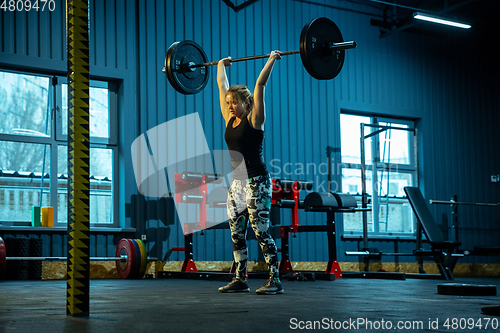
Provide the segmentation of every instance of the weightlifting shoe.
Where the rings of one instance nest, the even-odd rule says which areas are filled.
[[[244,280],[234,277],[232,281],[228,284],[225,286],[219,288],[218,290],[223,293],[244,292],[249,292],[250,290],[247,280]]]
[[[271,295],[278,294],[282,294],[284,293],[284,289],[282,288],[281,283],[279,278],[271,277],[267,280],[267,281],[263,283],[262,287],[256,290],[256,293],[259,294]]]

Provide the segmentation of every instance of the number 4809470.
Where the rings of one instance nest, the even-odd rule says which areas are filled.
[[[30,1],[32,0],[3,0],[0,6],[0,10],[13,12],[18,11],[18,12],[25,11],[27,12],[32,10],[37,11],[45,11],[47,8],[49,11],[53,11],[56,9],[56,5],[55,0],[36,0]]]

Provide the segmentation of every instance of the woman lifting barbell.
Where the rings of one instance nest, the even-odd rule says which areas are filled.
[[[226,123],[225,138],[231,157],[231,161],[233,168],[233,179],[228,193],[227,208],[233,246],[234,261],[236,265],[236,277],[227,285],[219,288],[219,292],[246,292],[251,291],[246,278],[247,258],[246,232],[249,220],[266,262],[269,267],[269,279],[256,292],[260,294],[276,294],[284,292],[279,277],[279,271],[276,244],[269,231],[269,215],[271,207],[272,187],[272,182],[263,157],[263,145],[265,116],[264,90],[273,68],[275,61],[281,59],[281,51],[272,51],[256,82],[253,95],[246,86],[237,85],[230,87],[227,77],[225,67],[231,66],[231,58],[221,59],[218,63],[217,80],[219,88],[221,111]],[[245,160],[246,172],[239,174],[237,166],[242,162],[241,158]]]

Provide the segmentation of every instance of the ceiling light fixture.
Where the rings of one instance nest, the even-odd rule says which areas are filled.
[[[414,12],[413,14],[413,18],[426,21],[436,23],[452,26],[460,28],[468,29],[471,28],[471,25],[447,19],[437,16],[425,13],[419,12]]]

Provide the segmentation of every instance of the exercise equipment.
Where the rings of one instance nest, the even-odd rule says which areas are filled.
[[[288,238],[290,232],[296,233],[299,226],[299,209],[304,209],[304,200],[300,200],[300,190],[305,190],[310,191],[313,187],[313,181],[305,181],[282,179],[275,179],[273,182],[271,205],[271,223],[274,225],[280,223],[281,217],[281,209],[286,208],[292,210],[291,215],[291,224],[288,226],[280,226],[281,248],[277,250],[282,253],[282,260],[280,261],[279,270],[282,275],[286,272],[293,273],[293,270],[289,255],[289,245]]]
[[[346,49],[356,48],[356,42],[352,41],[344,42],[342,35],[337,25],[328,18],[323,17],[312,20],[303,27],[299,42],[299,50],[295,51],[282,52],[282,56],[300,54],[303,65],[311,76],[319,80],[327,80],[335,78],[343,67]],[[207,67],[217,65],[219,61],[213,62],[208,62],[206,54],[200,45],[190,40],[176,41],[170,46],[166,54],[163,71],[174,89],[183,94],[196,94],[203,90],[209,81],[209,72]],[[269,54],[231,59],[231,63],[264,58],[269,58]]]
[[[411,253],[387,253],[367,251],[346,251],[345,255],[353,255],[362,256],[366,259],[373,259],[380,260],[382,255],[393,256],[414,256],[418,258],[430,257],[434,260],[440,272],[440,277],[446,280],[454,280],[453,271],[458,258],[464,257],[467,253],[458,253],[457,250],[461,243],[457,241],[453,241],[445,240],[442,232],[435,221],[425,201],[419,188],[415,187],[405,187],[404,190],[407,195],[410,204],[417,218],[417,248]],[[422,249],[421,245],[422,232],[424,233],[430,245],[431,249],[427,250]],[[408,272],[404,275],[412,276]],[[422,268],[421,273],[425,273]],[[414,278],[418,275],[413,275]]]
[[[380,260],[381,255],[392,256],[414,256],[418,258],[431,257],[435,262],[440,272],[440,277],[446,280],[455,280],[452,273],[458,259],[470,255],[500,255],[500,246],[475,246],[473,250],[458,250],[461,244],[458,240],[458,224],[456,220],[457,216],[456,206],[460,204],[479,206],[496,206],[496,204],[472,203],[461,203],[456,200],[456,196],[451,201],[429,200],[430,204],[449,204],[453,206],[453,216],[455,232],[455,241],[445,240],[443,234],[432,215],[422,194],[419,188],[415,187],[405,187],[404,190],[408,197],[409,202],[417,218],[417,248],[411,253],[386,253],[371,251],[346,251],[344,254],[354,256],[362,256],[366,258]],[[444,288],[443,293],[457,294],[469,292],[458,289],[454,284],[452,292],[449,286]],[[422,232],[425,234],[431,248],[430,250],[425,250],[421,247]],[[406,272],[406,275],[414,277],[423,277],[422,274],[413,275]],[[425,273],[422,268],[420,273]]]
[[[368,205],[369,201],[368,196],[366,170],[368,169],[366,163],[366,155],[365,140],[369,138],[373,140],[378,140],[378,134],[388,131],[396,130],[405,131],[414,135],[414,141],[417,142],[417,130],[414,128],[407,128],[374,124],[360,123],[360,153],[361,175],[361,184],[362,186],[361,201],[363,213],[362,215],[363,241],[363,251],[367,251],[369,249],[368,242],[368,211],[373,211],[372,215],[374,219],[373,224],[378,225],[379,208],[380,201],[377,195],[372,196],[371,209],[368,209]],[[373,159],[372,155],[372,181],[377,184],[378,180],[378,167],[376,166],[380,164],[380,158]],[[416,247],[421,248],[421,234],[420,225],[417,223],[417,234]],[[370,256],[368,255],[363,257],[364,261],[365,271],[369,271]],[[418,156],[417,149],[415,149],[414,156],[414,164],[416,170],[418,166]],[[370,133],[365,134],[365,129],[370,128]],[[389,197],[387,197],[386,202],[389,203]],[[386,212],[389,212],[388,206]],[[390,167],[387,171],[390,172]],[[418,182],[418,179],[413,180]]]
[[[133,241],[129,239],[122,239],[118,242],[116,253],[116,257],[119,258],[123,257],[125,259],[117,261],[117,272],[119,277],[123,279],[127,278],[131,278],[136,275],[137,263],[137,258],[136,249]]]
[[[277,208],[292,208],[292,222],[290,228],[290,232],[295,232],[299,224],[299,209],[303,207],[303,200],[300,200],[299,192],[302,190],[310,191],[313,187],[313,181],[305,181],[282,179],[277,179],[273,181],[272,199],[270,204]]]
[[[331,280],[343,277],[337,258],[334,213],[358,212],[356,199],[349,194],[337,193],[324,193],[312,192],[308,194],[304,200],[300,200],[300,190],[312,190],[314,182],[283,179],[274,179],[273,184],[273,194],[271,200],[271,207],[276,211],[271,220],[273,225],[280,223],[280,208],[292,209],[292,222],[289,226],[279,226],[281,242],[281,248],[277,250],[283,255],[280,264],[280,270],[281,274],[293,273],[289,253],[289,233],[312,232],[327,232],[328,246],[329,260],[326,271],[322,273],[315,272],[316,279]],[[206,220],[206,206],[225,208],[227,197],[227,188],[219,186],[209,193],[206,186],[206,180],[213,178],[210,174],[178,173],[175,177],[175,201],[198,204],[200,220],[196,223],[184,223],[184,247],[172,247],[166,254],[167,259],[173,251],[184,252],[185,257],[181,272],[158,272],[160,277],[181,277],[207,279],[212,278],[224,278],[225,274],[219,274],[198,272],[193,254],[193,231],[209,229],[221,229],[229,227],[227,222],[215,224]],[[300,225],[298,209],[314,212],[327,212],[327,223],[323,225]],[[197,198],[199,196],[203,197],[189,202],[182,198]],[[234,274],[234,266],[230,272]]]
[[[483,203],[461,202],[457,200],[457,195],[453,195],[452,199],[448,201],[440,200],[429,200],[429,204],[435,204],[450,205],[452,209],[451,211],[452,221],[452,227],[454,230],[454,238],[457,242],[459,238],[458,206],[463,205],[471,206],[492,207],[496,207],[500,206],[500,203]],[[468,255],[482,255],[487,256],[500,254],[500,245],[480,246],[476,245],[473,250],[463,251]]]
[[[139,279],[143,277],[146,271],[148,259],[151,260],[156,260],[156,258],[148,258],[145,244],[141,240],[135,239],[127,239],[123,238],[118,242],[115,257],[90,257],[89,261],[111,261],[115,259],[118,276],[123,279]],[[0,279],[2,278],[7,268],[7,261],[54,261],[67,260],[67,257],[31,257],[27,256],[21,257],[6,257],[6,244],[0,236]]]
[[[480,285],[472,284],[450,283],[444,284],[437,284],[437,293],[443,295],[473,296],[496,296],[497,294],[496,285]]]
[[[175,201],[179,203],[190,203],[199,204],[199,221],[196,225],[192,225],[189,223],[184,223],[184,235],[187,236],[196,231],[201,231],[219,224],[207,221],[207,203],[208,184],[218,184],[222,183],[222,175],[205,173],[205,174],[193,172],[184,172],[182,173],[176,173],[174,178],[175,180]]]
[[[166,75],[173,88],[184,94],[196,94],[203,90],[207,84],[209,79],[209,71],[204,67],[191,67],[190,64],[205,63],[208,59],[203,49],[198,44],[193,41],[186,40],[182,41],[174,42],[168,49],[165,59],[165,67],[163,71]]]
[[[408,134],[413,133],[414,138],[414,142],[417,142],[417,130],[414,128],[408,128],[376,124],[360,123],[360,158],[361,180],[361,201],[362,221],[362,246],[358,243],[358,251],[345,251],[346,255],[358,256],[363,259],[364,268],[362,274],[357,274],[358,276],[376,278],[380,277],[384,278],[405,279],[405,276],[401,273],[377,272],[369,272],[370,259],[379,260],[382,255],[396,256],[396,261],[398,256],[413,256],[415,253],[383,253],[375,249],[369,247],[368,212],[372,211],[373,225],[374,232],[377,233],[380,225],[380,213],[379,215],[381,200],[379,195],[380,191],[373,190],[374,194],[370,200],[367,188],[367,168],[366,155],[365,140],[369,138],[378,144],[379,139],[378,135],[387,131],[395,130],[408,132]],[[387,171],[387,188],[389,188],[389,175],[391,171],[390,163],[386,162],[378,156],[380,154],[374,154],[371,161],[372,167],[372,184],[380,184],[378,179],[379,171]],[[416,241],[416,248],[420,250],[422,241],[420,224],[417,224]],[[328,165],[332,164],[331,158],[333,153],[339,151],[339,148],[327,147]],[[389,219],[389,205],[390,201],[389,196],[389,192],[387,192],[386,203],[386,233]],[[414,165],[416,170],[418,165],[417,161],[418,155],[416,148],[414,151]],[[328,168],[328,179],[330,184],[332,177],[331,167]],[[421,260],[417,258],[421,271],[423,271],[423,264],[421,264]],[[396,240],[398,242],[397,238],[389,237],[388,241]],[[419,182],[414,174],[414,181]],[[369,134],[365,129],[370,129]],[[376,240],[382,240],[379,236]]]
[[[454,278],[452,273],[458,257],[462,257],[465,255],[463,254],[452,253],[462,244],[457,241],[446,241],[431,213],[419,188],[415,187],[405,187],[404,190],[407,195],[410,204],[417,218],[418,222],[421,226],[431,246],[431,251],[419,250],[415,250],[414,254],[421,256],[431,255],[433,258],[443,278],[447,280],[453,280]]]
[[[189,172],[175,173],[175,202],[190,204],[198,204],[199,214],[199,221],[196,223],[184,223],[183,227],[184,243],[184,247],[173,247],[167,251],[165,258],[169,257],[173,251],[184,252],[185,258],[181,269],[181,273],[192,273],[198,271],[194,260],[193,249],[193,233],[200,230],[202,234],[205,229],[213,228],[215,229],[228,227],[228,223],[220,223],[207,221],[207,204],[211,204],[208,195],[208,183],[218,184],[222,183],[222,175],[216,174]],[[221,195],[226,201],[227,195],[227,188],[220,186],[215,188],[221,190]]]
[[[327,212],[327,218],[326,225],[309,225],[299,226],[297,232],[311,232],[326,231],[328,240],[328,256],[329,258],[325,274],[332,275],[332,279],[342,278],[342,273],[337,258],[336,242],[335,219],[335,213],[350,213],[357,211],[357,203],[354,197],[350,194],[326,192],[322,193],[318,192],[310,192],[304,200],[304,207],[305,211],[316,212]]]
[[[455,206],[456,205],[462,205],[481,206],[487,206],[496,207],[500,206],[500,203],[481,203],[461,202],[457,202],[456,199],[452,199],[448,201],[438,200],[433,200],[431,199],[429,200],[430,204],[443,204]]]
[[[143,241],[138,239],[134,240],[138,243],[140,250],[141,257],[140,260],[141,265],[140,266],[139,272],[137,278],[140,278],[144,276],[147,269],[148,258],[147,254],[147,250],[145,245]]]
[[[495,316],[500,316],[500,306],[487,306],[481,308],[483,314]]]

